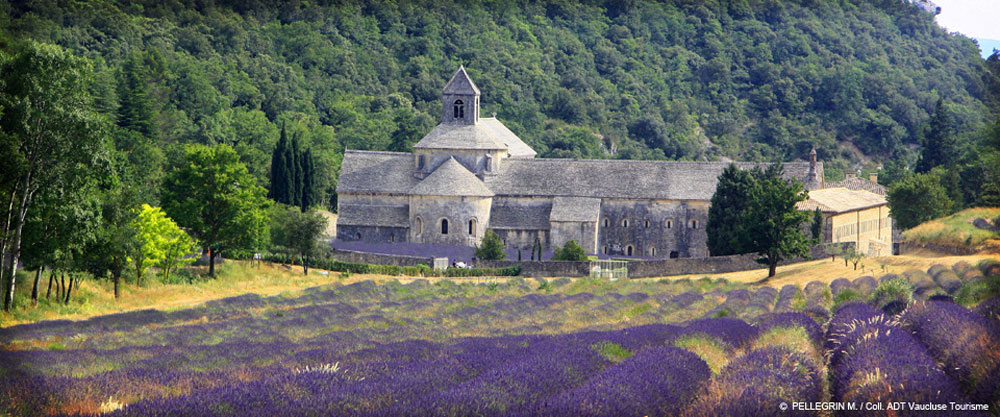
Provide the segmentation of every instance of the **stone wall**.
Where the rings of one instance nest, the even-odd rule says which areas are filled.
[[[905,254],[920,250],[928,250],[939,253],[961,256],[970,255],[978,253],[978,250],[969,247],[961,246],[914,242],[910,241],[902,241],[899,250],[900,254]]]
[[[344,241],[360,241],[378,243],[406,242],[409,232],[409,228],[403,227],[379,226],[338,225],[337,232],[337,239]]]
[[[383,254],[363,252],[340,250],[334,249],[329,253],[331,258],[344,262],[406,266],[414,266],[421,264],[432,266],[433,262],[432,258],[398,255]]]

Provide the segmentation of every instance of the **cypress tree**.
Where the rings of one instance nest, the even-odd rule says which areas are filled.
[[[745,214],[752,203],[752,191],[755,181],[750,172],[739,169],[735,164],[729,164],[720,175],[716,190],[712,197],[708,213],[708,218],[706,229],[708,249],[712,256],[717,256],[751,252],[748,241],[752,238],[739,234],[735,226],[745,221]]]
[[[313,206],[316,202],[316,194],[314,178],[314,162],[311,154],[311,150],[306,150],[300,159],[302,160],[302,165],[303,169],[302,174],[302,185],[301,208],[302,212],[306,212],[309,207]]]
[[[291,173],[290,177],[292,181],[291,197],[288,205],[302,206],[303,184],[303,172],[302,155],[299,144],[299,137],[297,134],[293,139],[290,154],[291,156],[290,161]]]
[[[285,125],[282,125],[281,135],[277,144],[272,153],[271,168],[271,184],[269,196],[273,200],[287,204],[288,200],[289,186],[289,177],[288,168],[285,155],[288,150],[288,143]]]
[[[823,220],[822,214],[819,208],[817,207],[814,212],[812,225],[811,226],[811,231],[813,239],[816,239],[818,243],[821,243],[821,236],[822,232]]]
[[[939,98],[924,133],[922,144],[923,148],[915,169],[916,173],[925,173],[938,166],[950,166],[956,163],[958,159],[958,150],[957,139],[954,134],[953,120],[950,114],[943,104],[943,100]]]

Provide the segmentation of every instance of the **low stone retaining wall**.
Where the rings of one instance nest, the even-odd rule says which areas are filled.
[[[525,261],[521,262],[505,260],[501,261],[479,261],[475,262],[475,266],[479,267],[500,268],[517,265],[521,266],[521,275],[528,277],[580,277],[589,276],[591,261]]]
[[[900,244],[900,254],[905,254],[922,249],[929,250],[935,252],[959,256],[972,255],[980,252],[972,247],[949,245],[926,243],[921,243],[909,241],[905,241]]]
[[[400,255],[383,254],[364,252],[341,250],[334,249],[328,254],[334,259],[345,262],[405,266],[415,266],[422,264],[429,266],[433,266],[433,259],[430,258]]]

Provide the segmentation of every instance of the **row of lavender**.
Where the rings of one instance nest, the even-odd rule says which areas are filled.
[[[761,332],[779,326],[810,324],[818,330],[818,326],[805,316],[792,318],[767,315],[761,326],[752,326],[738,319],[722,318],[696,320],[681,326],[654,324],[613,331],[588,331],[554,336],[534,335],[460,339],[441,344],[417,340],[375,345],[343,355],[336,345],[317,345],[266,366],[203,372],[177,370],[161,362],[80,378],[9,375],[0,392],[32,392],[7,410],[32,416],[52,410],[94,411],[72,405],[93,402],[111,396],[132,403],[112,416],[276,416],[333,415],[385,416],[412,415],[451,416],[552,415],[557,416],[698,415],[708,409],[712,415],[724,415],[735,407],[766,407],[770,413],[778,414],[777,402],[792,395],[805,401],[818,401],[822,394],[815,365],[799,353],[783,348],[757,348],[731,362],[720,374],[713,376],[707,364],[692,352],[672,346],[672,341],[692,333],[713,339],[731,353],[748,350]],[[753,397],[714,396],[715,387],[734,387],[749,379],[762,382]],[[228,344],[234,355],[281,357],[281,345],[260,346],[249,350]],[[157,393],[148,388],[155,386],[169,387],[169,393]],[[608,355],[602,347],[615,346],[619,356]]]

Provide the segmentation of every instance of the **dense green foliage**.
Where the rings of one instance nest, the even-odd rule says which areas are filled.
[[[801,232],[801,225],[809,219],[811,213],[798,210],[795,204],[806,199],[807,195],[799,180],[787,181],[781,178],[783,170],[782,164],[774,164],[763,170],[758,167],[743,172],[731,163],[719,177],[719,185],[712,197],[707,228],[711,231],[709,249],[713,255],[717,254],[713,248],[730,251],[726,254],[757,253],[761,258],[757,261],[769,266],[769,277],[775,276],[777,263],[784,259],[795,256],[808,256],[810,243],[816,243]]]
[[[893,219],[900,228],[907,229],[914,227],[925,221],[949,214],[953,209],[954,204],[934,174],[927,173],[909,176],[893,185],[886,196]]]
[[[211,252],[209,274],[214,276],[215,257],[222,251],[262,249],[265,245],[268,225],[266,213],[271,201],[265,198],[265,190],[256,184],[246,167],[239,160],[235,151],[228,145],[220,144],[215,146],[189,145],[185,148],[184,163],[165,178],[163,193],[164,209],[177,223],[191,231],[205,249]]]
[[[272,209],[270,228],[270,235],[271,251],[285,254],[292,257],[302,259],[303,273],[308,274],[308,269],[313,259],[321,253],[320,240],[327,227],[328,221],[324,216],[314,210],[302,211],[293,207],[281,205],[275,205]]]
[[[720,175],[716,190],[712,197],[706,226],[707,244],[710,253],[714,256],[720,256],[744,253],[742,249],[749,245],[744,241],[747,236],[736,233],[733,227],[742,221],[751,203],[751,197],[750,193],[755,180],[750,171],[741,170],[734,164],[729,164]]]
[[[268,160],[282,123],[303,134],[301,146],[316,155],[318,200],[331,207],[340,155],[344,148],[405,151],[439,120],[439,91],[457,66],[463,62],[483,91],[484,116],[493,112],[543,156],[612,158],[785,160],[803,157],[815,145],[833,177],[858,158],[857,149],[880,160],[893,156],[916,157],[906,145],[921,143],[924,127],[939,98],[952,114],[959,145],[965,147],[984,120],[996,86],[971,40],[938,27],[930,14],[897,0],[674,1],[663,3],[632,1],[454,3],[430,1],[304,2],[287,3],[208,1],[191,4],[155,1],[21,2],[0,7],[0,27],[7,27],[12,36],[59,44],[94,60],[97,76],[92,88],[100,110],[124,126],[164,142],[230,143],[262,184],[268,184]]]
[[[503,246],[503,243],[498,235],[494,232],[490,230],[487,230],[480,245],[475,248],[474,253],[476,258],[484,260],[502,260],[506,258],[506,253]]]
[[[822,213],[818,207],[814,210],[812,222],[810,227],[812,238],[818,242],[821,242],[822,236],[823,225],[824,221]]]
[[[556,247],[552,260],[563,261],[585,261],[589,259],[583,247],[574,240],[569,240],[563,247]]]

